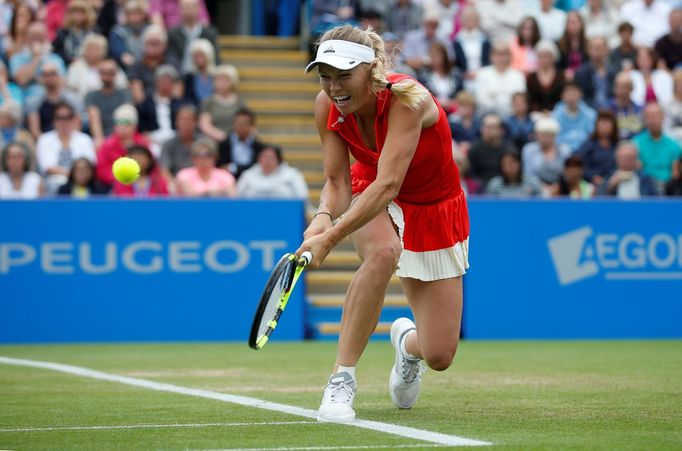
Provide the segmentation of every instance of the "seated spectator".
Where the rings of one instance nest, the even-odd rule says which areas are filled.
[[[541,36],[537,21],[532,17],[529,16],[522,19],[517,28],[517,32],[510,42],[511,62],[510,66],[522,72],[525,76],[537,70],[538,66],[538,56],[535,49],[536,44],[540,41]]]
[[[72,92],[76,94],[82,103],[89,92],[99,90],[102,86],[102,80],[100,74],[100,64],[105,60],[108,49],[108,45],[107,41],[103,36],[96,34],[89,34],[84,40],[81,47],[81,52],[76,60],[72,62],[68,68],[66,79],[66,87]],[[124,89],[128,87],[128,81],[126,75],[120,68],[116,67],[116,72],[114,82],[116,89]]]
[[[177,70],[172,65],[161,65],[156,68],[155,73],[155,88],[152,94],[145,97],[144,101],[137,105],[139,122],[138,123],[138,131],[148,134],[152,143],[160,147],[175,135],[174,126],[176,113],[179,106],[183,103],[182,98],[174,96],[173,89],[179,77]]]
[[[191,156],[193,165],[179,171],[176,178],[179,194],[192,197],[230,197],[234,195],[236,180],[229,172],[216,166],[218,156],[216,142],[209,138],[200,138],[191,146]]]
[[[560,131],[560,125],[556,120],[550,117],[542,117],[537,120],[535,124],[535,133],[536,141],[526,144],[522,150],[521,158],[523,162],[523,174],[536,177],[544,184],[550,187],[558,183],[564,166],[564,162],[571,153],[571,149],[567,145],[557,142],[557,136]]]
[[[575,72],[587,59],[587,45],[583,21],[581,15],[576,11],[569,11],[567,15],[565,30],[563,35],[558,43],[560,54],[559,67],[564,70],[568,80],[572,79]]]
[[[135,145],[145,147],[149,147],[149,142],[145,136],[137,131],[138,117],[137,111],[133,105],[125,104],[120,106],[115,110],[113,115],[114,121],[114,130],[111,136],[107,137],[102,144],[97,150],[97,166],[96,171],[98,180],[108,187],[114,184],[114,177],[112,171],[112,164],[120,157],[128,155],[128,149]]]
[[[654,50],[650,48],[638,48],[637,53],[636,66],[637,70],[630,71],[630,77],[633,84],[633,90],[631,95],[632,101],[640,105],[654,102],[664,105],[668,103],[672,100],[673,92],[673,84],[671,76],[666,70],[658,68],[658,56]]]
[[[438,28],[440,21],[440,17],[432,11],[426,11],[422,20],[422,26],[418,29],[410,31],[406,34],[403,40],[402,47],[405,63],[416,71],[420,70],[428,61],[429,50],[434,42],[441,42],[448,51],[448,58],[453,60],[455,55],[451,53],[451,47],[448,41],[443,40],[437,33]]]
[[[457,0],[428,0],[423,3],[423,7],[426,13],[437,15],[440,19],[437,34],[442,39],[449,42],[452,40],[456,33],[456,27],[459,16],[459,10],[465,3]]]
[[[31,157],[31,161],[35,163],[35,141],[32,135],[27,130],[22,127],[23,119],[21,108],[17,103],[9,101],[0,105],[0,149],[4,148],[9,144],[15,142],[20,144],[30,151]],[[31,170],[36,169],[32,167]]]
[[[534,176],[522,173],[521,162],[520,158],[517,152],[512,151],[510,152],[505,152],[501,155],[499,164],[500,168],[500,174],[492,178],[488,183],[486,187],[485,193],[493,197],[507,199],[524,199],[541,196],[543,192],[542,187],[538,179]]]
[[[237,111],[234,118],[232,131],[229,133],[228,138],[219,144],[219,160],[218,165],[231,173],[234,177],[238,179],[244,171],[254,165],[256,161],[256,156],[266,145],[258,140],[256,133],[256,116],[254,112],[248,109],[244,108]]]
[[[516,30],[523,17],[524,13],[522,5],[518,0],[477,0],[475,4],[481,19],[481,26],[484,31],[489,37],[492,43],[503,42],[508,43],[516,33]]]
[[[167,29],[179,26],[182,22],[182,13],[181,4],[183,0],[150,0],[149,5],[149,10],[154,23]],[[210,19],[205,0],[199,0],[198,5],[198,9],[199,21],[202,25],[206,25],[210,23]]]
[[[57,73],[61,77],[65,74],[65,68],[62,59],[56,54],[51,52],[51,46],[50,42],[47,38],[47,31],[44,24],[38,22],[34,22],[29,25],[25,47],[14,55],[9,60],[10,76],[17,84],[21,88],[25,104],[29,108],[37,102],[43,89],[38,82],[38,78],[43,71],[46,64],[50,64],[57,69]]]
[[[106,59],[98,65],[99,77],[102,85],[100,89],[89,92],[85,98],[85,105],[87,112],[89,121],[90,131],[95,143],[96,148],[99,148],[105,138],[112,134],[114,127],[114,111],[122,105],[133,102],[129,90],[116,87],[116,80],[119,69],[116,63],[113,59]]]
[[[447,114],[453,112],[455,108],[455,97],[457,93],[463,89],[463,81],[461,75],[448,58],[448,54],[445,46],[439,42],[434,42],[429,50],[429,64],[424,65],[418,72],[418,79],[436,98]]]
[[[682,154],[682,147],[676,140],[663,132],[663,126],[664,116],[661,107],[655,103],[649,103],[644,110],[644,118],[645,130],[636,136],[633,141],[637,146],[644,174],[651,176],[657,183],[661,187],[672,178],[673,169]]]
[[[407,32],[418,29],[420,26],[422,15],[422,9],[420,5],[410,0],[395,0],[386,13],[386,29],[394,33],[401,39],[405,36]]]
[[[356,20],[359,10],[359,6],[357,0],[312,0],[310,24],[311,33],[313,37],[319,36],[328,30],[336,26],[346,24],[358,25]]]
[[[573,199],[589,199],[593,197],[595,192],[595,186],[591,183],[585,180],[584,175],[584,168],[582,158],[578,155],[570,155],[564,162],[564,169],[557,184],[553,194],[556,196],[567,196]]]
[[[92,138],[78,130],[78,119],[72,106],[65,101],[54,106],[54,130],[41,134],[36,143],[37,165],[39,172],[45,177],[46,192],[50,194],[56,194],[60,186],[67,182],[73,163],[77,159],[83,157],[95,163],[97,159]]]
[[[400,50],[401,42],[400,38],[392,32],[385,32],[382,36],[385,47],[385,51],[388,61],[388,67],[391,67],[391,71],[395,73],[400,73],[408,75],[413,78],[417,78],[416,71],[409,66],[404,60],[402,51]]]
[[[540,8],[535,12],[534,16],[540,28],[542,38],[552,41],[559,41],[563,35],[566,24],[566,13],[560,9],[556,8],[554,0],[540,0]]]
[[[666,105],[665,104],[666,129],[669,131],[670,135],[682,143],[682,68],[677,70],[673,73],[674,91],[673,100]]]
[[[615,152],[619,139],[618,127],[615,116],[611,112],[605,111],[600,111],[597,117],[594,131],[589,140],[582,145],[577,152],[584,164],[584,175],[586,180],[590,181],[596,186],[600,186],[608,176],[612,174],[615,169]]]
[[[27,119],[29,130],[36,139],[42,133],[52,130],[53,126],[53,118],[55,105],[64,102],[69,103],[76,112],[79,119],[80,120],[83,109],[82,103],[76,95],[64,88],[64,81],[59,66],[51,62],[46,62],[43,66],[40,75],[41,84],[44,89],[35,97],[31,101],[27,101]]]
[[[61,196],[67,196],[80,199],[91,197],[93,195],[100,195],[107,194],[108,190],[99,183],[95,177],[95,167],[91,161],[82,157],[74,161],[70,172],[68,181],[59,188],[57,194]]]
[[[117,61],[120,66],[127,70],[133,66],[138,61],[142,60],[143,50],[143,37],[146,30],[149,25],[147,4],[147,0],[126,0],[124,4],[124,22],[113,27],[109,35],[111,56]]]
[[[266,146],[257,155],[257,163],[242,174],[237,183],[237,196],[245,198],[285,198],[302,199],[308,204],[308,188],[304,178],[300,171],[284,162],[281,149],[276,146]]]
[[[21,89],[17,84],[12,81],[9,81],[8,71],[5,63],[0,60],[0,106],[6,102],[11,101],[23,107],[24,103],[24,97]]]
[[[609,66],[611,70],[616,73],[623,71],[628,71],[634,68],[636,57],[637,49],[632,41],[632,37],[634,29],[630,23],[625,22],[618,25],[618,31],[620,44],[612,50],[609,55]]]
[[[32,165],[30,152],[22,145],[18,143],[11,143],[4,147],[0,160],[0,199],[34,199],[40,197],[44,192],[44,188],[42,180],[39,174],[30,170]]]
[[[175,121],[176,135],[172,138],[164,143],[162,147],[160,160],[161,172],[172,187],[174,183],[174,178],[181,169],[187,168],[192,166],[192,161],[190,150],[193,143],[198,140],[201,136],[198,130],[198,113],[196,108],[190,104],[184,104],[179,107],[175,116]]]
[[[192,68],[184,77],[184,94],[186,99],[199,107],[203,101],[213,94],[213,72],[215,68],[215,56],[213,46],[208,40],[202,39],[197,39],[190,44],[189,53],[192,59]]]
[[[141,198],[161,196],[165,196],[169,194],[166,182],[157,167],[154,157],[148,147],[139,145],[132,145],[128,150],[127,155],[131,158],[137,161],[140,167],[140,176],[136,181],[128,185],[115,181],[113,187],[113,195],[120,197],[136,197]]]
[[[580,88],[575,82],[569,82],[565,85],[562,95],[562,101],[558,103],[552,113],[552,115],[559,123],[560,130],[557,141],[562,144],[567,144],[572,151],[576,151],[588,138],[593,131],[596,117],[596,112],[581,100],[582,93]]]
[[[613,96],[612,87],[614,82],[615,74],[608,67],[608,44],[605,38],[601,37],[592,37],[588,43],[588,50],[589,60],[582,64],[575,72],[575,82],[580,86],[583,93],[583,99],[589,106],[597,110],[609,107],[609,99]]]
[[[69,0],[66,14],[62,29],[60,28],[53,43],[54,52],[59,55],[67,66],[71,64],[81,53],[81,48],[87,35],[96,31],[96,15],[94,9],[89,1],[85,0]]]
[[[449,122],[452,136],[462,152],[466,155],[472,142],[479,139],[480,122],[477,118],[476,111],[476,104],[475,99],[468,91],[460,91],[456,97],[457,111],[449,116]]]
[[[669,16],[670,32],[657,40],[655,44],[655,50],[665,64],[668,70],[673,70],[682,67],[682,3],[678,8],[671,11]]]
[[[56,38],[58,32],[63,26],[69,1],[70,0],[52,0],[47,3],[45,10],[45,22],[47,29],[47,36],[51,42]]]
[[[529,105],[526,93],[515,93],[512,98],[512,107],[513,113],[505,121],[506,128],[509,137],[517,149],[521,149],[527,143],[533,139],[534,129],[534,124],[529,114]]]
[[[615,114],[617,119],[620,136],[621,139],[630,139],[641,131],[643,127],[642,116],[642,107],[634,103],[631,99],[631,95],[633,87],[629,72],[621,72],[616,75],[614,83],[614,98],[610,99],[609,110]]]
[[[503,124],[501,118],[497,115],[493,113],[484,116],[482,120],[481,135],[481,139],[471,146],[467,156],[469,161],[470,174],[480,182],[484,188],[492,178],[500,174],[499,162],[502,154],[509,151],[515,152],[516,150],[511,143],[505,140]]]
[[[5,42],[3,43],[4,53],[7,60],[26,48],[28,41],[28,33],[29,25],[37,20],[36,11],[28,4],[23,2],[19,2],[13,6],[14,10],[9,28],[9,35],[5,36]]]
[[[475,93],[476,101],[479,110],[485,113],[492,112],[502,116],[508,116],[511,112],[511,98],[513,93],[526,91],[526,83],[525,78],[521,72],[510,67],[510,52],[508,44],[501,42],[494,45],[492,53],[492,65],[483,68],[479,70],[476,80],[476,89]]]
[[[474,90],[476,86],[474,82],[480,68],[490,65],[491,43],[486,35],[480,27],[480,21],[478,13],[474,6],[465,6],[461,16],[462,28],[458,33],[454,41],[455,64],[464,75],[465,81],[465,86],[467,90]]]
[[[460,185],[467,198],[474,193],[479,193],[483,190],[479,181],[472,177],[469,172],[469,163],[465,154],[460,150],[456,144],[453,147],[453,158],[460,174]]]
[[[672,177],[665,185],[664,192],[666,196],[682,196],[682,157],[678,162]]]
[[[609,46],[614,45],[618,43],[618,37],[617,28],[621,21],[618,11],[606,0],[588,0],[586,4],[580,9],[580,13],[583,18],[585,25],[585,34],[588,39],[596,37],[603,37],[607,42]]]
[[[219,49],[217,44],[218,32],[216,28],[208,23],[202,23],[200,15],[200,0],[179,0],[181,23],[169,29],[168,36],[168,52],[173,60],[180,62],[180,69],[182,74],[187,74],[192,70],[194,65],[190,48],[193,42],[198,39],[205,39],[210,43],[214,51],[214,60],[220,62]]]
[[[177,69],[178,65],[175,60],[166,53],[167,41],[167,36],[165,31],[161,28],[155,25],[151,25],[145,29],[143,36],[143,49],[141,59],[131,66],[128,73],[133,101],[137,104],[141,103],[146,97],[152,95],[154,90],[154,73],[159,66],[169,64]],[[177,92],[181,94],[182,86],[178,82]]]
[[[542,39],[536,46],[536,51],[538,58],[538,70],[528,75],[527,80],[527,86],[530,105],[530,110],[534,112],[548,112],[552,111],[561,98],[561,93],[566,81],[563,71],[558,70],[556,64],[559,58],[559,51],[555,44],[551,41]]]
[[[641,171],[641,163],[638,157],[637,145],[630,141],[621,141],[618,146],[616,152],[616,170],[600,188],[600,194],[614,196],[620,199],[632,200],[647,196],[657,196],[659,193],[655,182],[652,178]]]
[[[623,20],[631,23],[634,27],[633,41],[636,46],[653,47],[657,39],[669,32],[668,25],[669,27],[668,18],[672,8],[669,3],[663,0],[630,0],[621,6],[621,16]]]
[[[219,142],[225,140],[230,133],[235,113],[246,106],[244,101],[238,92],[239,75],[236,68],[231,65],[220,65],[215,70],[213,75],[214,93],[203,102],[199,121],[200,130],[206,135]]]

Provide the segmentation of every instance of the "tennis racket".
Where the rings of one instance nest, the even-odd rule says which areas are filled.
[[[257,351],[266,344],[277,325],[283,311],[295,286],[303,271],[312,259],[312,252],[306,251],[299,257],[292,253],[288,253],[283,256],[272,271],[267,281],[254,317],[249,339],[249,346]]]

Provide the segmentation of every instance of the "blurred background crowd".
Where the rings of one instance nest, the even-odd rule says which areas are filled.
[[[327,29],[346,22],[381,33],[392,59],[393,71],[414,76],[432,92],[448,114],[463,185],[468,194],[513,198],[568,196],[583,199],[606,195],[631,200],[646,196],[682,196],[682,0],[310,0],[261,0],[264,31],[273,35],[284,29],[303,35],[312,53],[316,39]],[[154,196],[291,197],[309,199],[303,173],[285,162],[281,146],[259,140],[256,115],[239,92],[239,71],[228,61],[221,61],[216,30],[204,0],[4,0],[0,2],[0,198],[107,195],[145,197]],[[111,163],[124,154],[138,160],[143,176],[133,185],[118,184],[111,175]],[[284,8],[300,8],[305,14],[283,14]]]

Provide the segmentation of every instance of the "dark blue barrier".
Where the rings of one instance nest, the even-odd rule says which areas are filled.
[[[137,201],[104,199],[84,202],[65,200],[25,202],[0,202],[0,342],[42,342],[163,340],[246,340],[257,301],[270,270],[284,252],[296,249],[301,240],[304,224],[303,203],[298,201],[225,201],[197,200]],[[303,337],[303,295],[305,287],[301,285],[294,293],[276,333],[276,339],[299,339]]]
[[[600,200],[585,202],[552,200],[527,202],[474,200],[470,204],[471,225],[470,250],[471,269],[466,279],[466,298],[464,316],[464,335],[470,338],[682,338],[682,202],[666,200],[627,202]]]

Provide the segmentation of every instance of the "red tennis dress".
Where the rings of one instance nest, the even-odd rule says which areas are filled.
[[[415,153],[406,173],[399,194],[387,210],[400,230],[403,249],[397,275],[423,280],[435,280],[463,275],[468,267],[468,251],[469,221],[465,195],[461,189],[459,173],[452,156],[452,138],[446,114],[439,104],[439,116],[435,124],[422,130]],[[375,121],[376,151],[366,147],[363,142],[354,115],[342,116],[334,105],[329,112],[327,129],[335,131],[343,138],[356,161],[351,168],[352,192],[357,195],[376,179],[378,160],[387,135],[389,110],[392,94],[388,89],[377,93],[377,115]],[[391,84],[410,77],[400,74],[391,74],[388,78]]]

